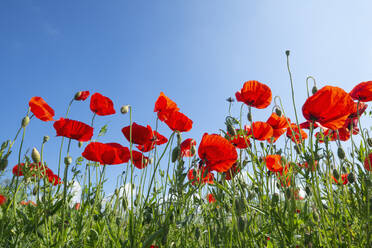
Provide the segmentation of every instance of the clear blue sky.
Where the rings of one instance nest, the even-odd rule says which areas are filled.
[[[214,0],[164,1],[55,1],[5,0],[0,2],[0,81],[1,85],[0,98],[2,121],[0,125],[0,141],[13,138],[28,107],[28,100],[34,96],[42,96],[56,112],[56,118],[64,116],[68,103],[77,90],[88,90],[92,93],[99,92],[113,100],[117,113],[123,104],[132,104],[134,112],[133,118],[137,123],[155,125],[154,103],[161,90],[177,103],[181,110],[194,121],[194,128],[184,138],[193,137],[199,142],[204,132],[214,133],[222,128],[227,111],[226,99],[242,87],[244,80],[258,80],[270,86],[274,95],[281,95],[289,116],[293,118],[289,82],[284,51],[291,50],[291,62],[298,108],[302,120],[301,107],[305,100],[305,78],[312,74],[317,80],[319,88],[328,84],[341,87],[349,92],[357,83],[372,79],[372,46],[371,17],[372,5],[370,1],[218,1]],[[51,124],[34,119],[27,130],[25,148],[40,147],[43,135],[48,135],[52,138],[45,148],[45,157],[52,169],[56,170],[57,145],[59,141]],[[99,127],[109,122],[110,129],[102,142],[117,142],[128,145],[120,130],[129,123],[129,116],[117,115],[110,117],[97,117],[95,126]],[[88,101],[74,103],[70,117],[89,123],[92,115]],[[266,121],[271,112],[272,105],[267,109],[254,112],[254,119]],[[122,171],[124,164],[107,168],[108,175],[114,176]],[[167,136],[172,132],[162,123],[159,131]],[[12,154],[9,169],[15,164],[16,155]],[[234,104],[236,114],[240,105]],[[75,150],[74,158],[79,155],[79,150]]]

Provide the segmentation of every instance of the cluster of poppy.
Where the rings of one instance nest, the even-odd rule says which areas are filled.
[[[47,177],[49,182],[55,186],[59,184],[63,184],[59,176],[55,174],[54,174],[52,170],[44,165],[45,166],[43,166],[40,161],[39,163],[35,163],[27,164],[23,163],[15,165],[12,170],[13,175],[19,177],[19,176],[23,176],[29,174],[34,177],[38,176],[41,178],[45,176]]]
[[[6,203],[7,199],[4,195],[0,194],[0,206]]]

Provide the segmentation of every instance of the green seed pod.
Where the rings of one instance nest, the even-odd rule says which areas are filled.
[[[34,147],[31,154],[31,157],[34,163],[39,163],[41,158],[40,159],[40,154],[36,148]]]
[[[368,144],[371,148],[372,146],[372,138],[368,138],[367,141]]]
[[[275,112],[280,118],[282,116],[282,112],[279,108],[275,108]]]
[[[72,159],[71,156],[67,156],[64,158],[64,162],[66,166],[70,165],[72,163]]]
[[[250,112],[247,114],[247,118],[249,122],[252,122],[252,114]]]
[[[172,162],[175,163],[178,159],[180,155],[180,149],[178,146],[174,148],[172,152]]]
[[[238,221],[237,225],[238,223],[238,228],[239,232],[244,232],[245,228],[245,223],[244,219],[240,216],[238,217]]]
[[[349,173],[347,178],[349,182],[350,184],[351,182],[351,184],[355,182],[355,177],[354,173]]]
[[[312,94],[315,94],[318,90],[316,86],[313,86],[312,90]]]
[[[21,124],[22,128],[24,128],[29,124],[30,120],[31,119],[27,116],[22,119],[22,123]]]
[[[341,148],[343,147],[339,147],[337,151],[338,156],[342,161],[345,157],[345,153],[343,149]]]
[[[340,178],[338,171],[335,169],[333,169],[333,175],[336,180],[339,180],[339,176]]]

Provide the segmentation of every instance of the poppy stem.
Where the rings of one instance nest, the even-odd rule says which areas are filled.
[[[308,99],[310,97],[309,92],[308,83],[309,79],[312,79],[314,83],[314,87],[316,87],[316,81],[314,77],[310,76],[309,75],[306,79],[306,86]]]

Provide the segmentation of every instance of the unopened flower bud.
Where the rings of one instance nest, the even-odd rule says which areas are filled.
[[[151,157],[152,158],[148,158],[148,163],[151,164],[153,163],[153,158]]]
[[[368,144],[371,148],[372,146],[372,138],[368,138],[367,141]]]
[[[252,114],[249,112],[247,115],[247,117],[248,121],[252,122]]]
[[[40,161],[40,154],[36,148],[34,147],[31,154],[31,157],[34,163],[39,163]]]
[[[174,148],[172,152],[172,161],[173,163],[177,161],[180,155],[180,149],[178,146]]]
[[[30,120],[31,119],[27,116],[23,118],[22,121],[22,125],[21,123],[22,127],[23,128],[24,128],[29,124]]]
[[[78,142],[78,147],[81,148],[83,144],[83,142],[81,141]]]
[[[228,124],[227,125],[227,132],[228,132],[230,136],[236,136],[237,134],[235,129],[232,125]]]
[[[35,196],[37,194],[38,188],[36,187],[34,187],[32,194]]]
[[[354,173],[349,173],[347,178],[349,183],[351,183],[351,184],[355,182],[355,177]]]
[[[312,90],[312,94],[315,94],[318,90],[316,86],[313,86]]]
[[[343,149],[341,148],[343,147],[339,147],[337,151],[337,154],[340,159],[344,159],[345,157],[345,153]]]
[[[80,97],[82,93],[81,91],[80,91],[76,93],[74,97],[75,100],[78,100]]]
[[[290,50],[286,50],[285,52],[286,56],[289,56],[290,54]]]
[[[5,157],[1,159],[0,162],[0,171],[4,171],[8,164],[8,159]]]
[[[337,180],[339,180],[339,176],[340,178],[338,171],[335,169],[333,169],[333,177]]]
[[[70,165],[72,163],[72,159],[71,156],[67,156],[64,158],[64,162],[66,166]]]
[[[280,118],[282,114],[282,112],[279,108],[275,108],[275,112]]]
[[[129,112],[129,107],[131,106],[127,105],[123,105],[120,110],[122,114],[125,114]]]
[[[51,138],[48,136],[44,136],[43,139],[43,143],[49,142],[47,141]]]

